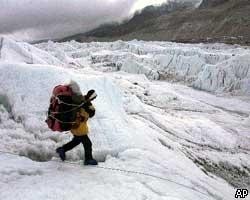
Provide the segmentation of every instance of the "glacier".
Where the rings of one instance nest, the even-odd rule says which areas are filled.
[[[10,200],[15,199],[70,199],[74,200],[81,199],[144,199],[167,200],[233,199],[237,188],[250,188],[250,75],[249,68],[250,51],[248,47],[233,46],[221,44],[181,44],[165,42],[119,41],[108,43],[80,43],[73,41],[61,43],[47,42],[32,45],[24,42],[19,42],[3,37],[0,41],[0,109],[0,199]],[[70,140],[71,134],[51,132],[44,122],[52,90],[55,85],[66,83],[71,79],[77,80],[83,92],[93,88],[99,96],[94,102],[97,111],[95,117],[90,120],[90,137],[93,143],[93,153],[102,168],[84,167],[82,161],[84,151],[80,145],[66,154],[69,162],[64,163],[60,162],[55,152],[56,148]],[[120,169],[125,171],[109,171],[108,168]],[[126,173],[126,170],[140,173]],[[149,174],[154,177],[142,175]]]
[[[36,45],[58,57],[70,61],[73,57],[80,66],[85,64],[81,59],[86,59],[91,58],[92,62],[97,69],[100,65],[101,70],[108,70],[121,70],[129,73],[144,74],[151,80],[161,80],[182,81],[187,84],[198,89],[205,90],[211,92],[230,92],[238,94],[250,94],[250,51],[249,47],[240,48],[238,45],[232,46],[220,44],[210,45],[196,44],[180,44],[164,42],[146,42],[133,40],[129,42],[118,41],[113,43],[104,43],[78,44],[74,45],[74,42],[59,44],[52,43]],[[62,50],[69,53],[62,55]],[[74,52],[71,48],[75,48]],[[77,57],[80,53],[80,58]]]

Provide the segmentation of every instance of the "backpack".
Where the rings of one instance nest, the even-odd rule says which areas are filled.
[[[70,86],[64,85],[57,85],[53,90],[52,96],[51,96],[50,100],[50,104],[46,121],[45,121],[50,129],[53,131],[58,131],[60,132],[67,131],[71,130],[75,123],[76,119],[77,112],[79,112],[80,108],[81,107],[83,103],[82,102],[74,103],[73,99],[75,99],[74,93],[73,92]]]

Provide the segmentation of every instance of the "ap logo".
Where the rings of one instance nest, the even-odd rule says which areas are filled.
[[[235,196],[235,198],[246,198],[246,197],[248,194],[248,190],[246,189],[237,189]]]

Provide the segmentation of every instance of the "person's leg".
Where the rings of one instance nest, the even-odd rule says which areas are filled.
[[[82,136],[82,142],[84,147],[85,153],[85,160],[93,159],[92,154],[92,143],[87,135],[83,135],[85,136]]]
[[[81,138],[83,138],[82,141],[85,151],[85,159],[84,164],[87,165],[96,165],[98,164],[96,160],[94,158],[93,160],[92,153],[92,144],[88,136],[86,135]]]
[[[78,136],[74,136],[72,140],[64,145],[62,147],[65,152],[66,152],[72,149],[76,146],[80,144],[82,139],[80,139],[82,138]]]
[[[59,155],[62,161],[64,161],[66,158],[65,152],[70,150],[81,143],[81,137],[74,136],[74,137],[70,142],[66,144],[61,147],[57,148],[56,151]]]

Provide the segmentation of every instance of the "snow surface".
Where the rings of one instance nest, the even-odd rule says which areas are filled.
[[[250,188],[250,100],[249,48],[217,44],[211,45],[188,45],[164,42],[120,41],[109,43],[78,43],[74,41],[63,43],[50,42],[33,45],[13,41],[2,37],[0,48],[0,199],[34,199],[38,200],[51,199],[130,199],[184,200],[213,199],[233,199],[237,188]],[[94,102],[97,111],[95,117],[90,120],[90,137],[93,143],[93,152],[101,167],[114,168],[150,174],[161,178],[150,177],[145,175],[112,171],[94,167],[82,167],[82,160],[84,153],[81,145],[67,153],[67,160],[72,163],[61,163],[55,152],[56,148],[70,140],[71,134],[56,133],[49,130],[44,122],[52,90],[55,85],[67,82],[71,79],[77,80],[83,92],[93,88],[97,91],[98,97]],[[193,89],[190,85],[196,88],[214,92],[210,93]],[[1,151],[14,153],[20,156],[6,154]],[[164,77],[168,82],[157,79]],[[184,84],[170,82],[179,81]]]

